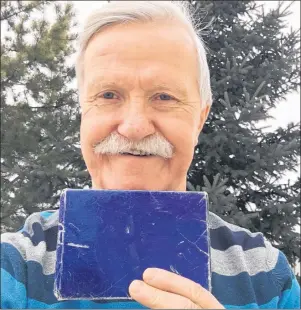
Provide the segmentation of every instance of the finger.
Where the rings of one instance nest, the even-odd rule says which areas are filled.
[[[129,292],[132,298],[138,302],[146,307],[153,309],[199,309],[199,307],[187,298],[168,292],[162,291],[147,284],[142,281],[136,280],[130,284],[129,288]]]
[[[211,308],[218,309],[222,309],[224,308],[210,292],[205,289],[200,285],[189,279],[183,277],[174,273],[162,269],[154,268],[149,268],[145,270],[143,276],[143,280],[148,284],[158,289],[186,297],[194,303],[203,308],[209,309]]]

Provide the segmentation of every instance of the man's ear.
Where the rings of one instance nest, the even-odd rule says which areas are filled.
[[[202,108],[200,115],[199,125],[198,127],[197,134],[195,142],[195,145],[199,144],[198,143],[198,138],[208,117],[210,110],[211,106],[208,104],[206,104],[205,107]]]
[[[199,133],[200,133],[208,117],[210,110],[210,105],[206,104],[206,106],[202,108],[201,112],[199,125],[198,128]]]

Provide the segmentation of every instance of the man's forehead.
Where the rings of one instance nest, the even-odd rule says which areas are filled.
[[[89,42],[84,55],[84,60],[91,63],[91,60],[96,61],[125,62],[142,62],[152,60],[156,60],[173,63],[173,65],[179,64],[179,59],[195,58],[196,54],[195,45],[188,30],[184,28],[181,24],[172,25],[156,23],[135,24],[117,25],[111,26],[95,35]]]
[[[185,80],[180,74],[178,77],[174,76],[170,76],[167,74],[159,74],[156,72],[149,72],[146,74],[141,73],[139,76],[137,71],[135,75],[133,72],[131,73],[125,70],[119,70],[99,68],[98,74],[88,74],[86,80],[86,85],[97,86],[103,84],[114,84],[130,82],[134,80],[138,81],[139,80],[146,81],[149,85],[153,86],[160,85],[163,87],[168,86],[174,85],[180,88],[185,86]]]
[[[141,88],[149,90],[157,86],[181,90],[197,87],[198,64],[196,51],[187,30],[182,26],[174,28],[169,25],[164,24],[164,31],[159,28],[157,23],[152,24],[128,25],[124,28],[121,25],[115,26],[97,34],[89,43],[85,54],[83,63],[84,81],[85,86],[94,86],[99,87],[103,83],[108,83],[123,84],[122,87],[132,88],[140,84]],[[149,40],[155,36],[156,40]],[[182,32],[176,35],[175,31]],[[124,31],[126,28],[130,32]]]
[[[183,87],[189,81],[191,77],[197,74],[197,70],[195,71],[196,63],[192,63],[192,59],[185,62],[181,62],[176,58],[167,60],[165,57],[153,57],[153,54],[144,55],[141,59],[137,54],[136,58],[130,58],[125,56],[107,57],[101,53],[96,53],[83,63],[84,68],[85,84],[91,85],[103,83],[123,83],[137,81],[139,80],[142,83],[152,84],[173,85],[179,88]]]

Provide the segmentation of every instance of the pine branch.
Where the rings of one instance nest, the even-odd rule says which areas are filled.
[[[280,16],[285,16],[285,14],[288,10],[296,1],[294,0],[292,1],[291,1],[289,5],[281,12],[280,11]],[[283,2],[284,4],[284,1]]]
[[[31,3],[24,7],[24,8],[17,11],[13,11],[12,9],[12,13],[8,14],[8,12],[7,11],[1,12],[0,21],[7,20],[11,18],[11,17],[20,16],[21,13],[29,13],[34,9],[36,9],[42,5],[43,5],[50,2],[48,1],[39,1],[34,4],[35,3]]]

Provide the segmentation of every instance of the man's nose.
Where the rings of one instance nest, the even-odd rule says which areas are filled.
[[[141,140],[146,137],[155,133],[155,128],[150,116],[145,106],[133,104],[130,104],[126,109],[124,116],[121,122],[118,127],[118,133],[130,140],[137,141]]]

